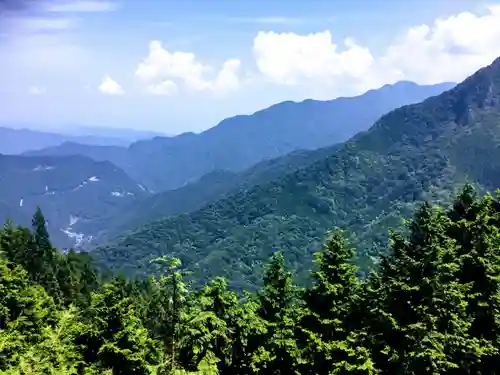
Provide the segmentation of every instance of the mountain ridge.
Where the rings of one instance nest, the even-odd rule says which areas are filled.
[[[50,130],[38,130],[26,128],[14,128],[0,125],[0,153],[5,154],[14,155],[37,150],[58,146],[65,142],[69,142],[77,144],[100,146],[127,146],[138,139],[132,139],[128,139],[117,136],[112,136],[112,130],[108,135],[88,134],[76,134],[57,132]]]
[[[454,84],[444,83],[439,85],[421,86],[417,85],[401,93],[398,85],[391,85],[351,98],[340,98],[327,101],[282,102],[249,115],[240,115],[225,119],[215,126],[199,134],[187,133],[174,137],[158,137],[133,143],[127,148],[107,148],[92,146],[79,146],[68,144],[59,147],[27,153],[27,155],[39,155],[50,154],[65,155],[77,153],[83,154],[97,160],[109,160],[122,168],[135,180],[155,191],[171,190],[195,181],[213,170],[220,169],[236,172],[242,171],[261,161],[278,157],[299,149],[314,149],[329,146],[346,140],[361,130],[365,130],[376,120],[387,111],[412,102],[417,102],[429,96],[440,93]]]

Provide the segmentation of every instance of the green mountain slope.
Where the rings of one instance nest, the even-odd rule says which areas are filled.
[[[307,274],[304,264],[308,264],[312,254],[323,239],[325,230],[334,226],[347,228],[358,251],[358,261],[364,269],[370,267],[370,255],[376,253],[387,238],[387,228],[401,225],[401,217],[407,217],[417,202],[425,199],[446,202],[457,185],[469,180],[490,191],[500,185],[500,58],[490,66],[481,70],[454,88],[420,103],[399,108],[382,117],[370,130],[356,136],[326,158],[269,183],[236,194],[213,203],[193,213],[181,215],[152,223],[133,233],[122,237],[112,245],[94,251],[94,255],[109,267],[121,269],[130,274],[141,273],[149,270],[148,260],[166,253],[178,257],[194,272],[195,278],[204,281],[220,274],[227,276],[235,287],[252,286],[259,282],[261,264],[276,249],[283,250],[301,278]]]
[[[249,189],[257,185],[262,185],[286,174],[309,165],[318,160],[322,159],[340,146],[336,145],[331,147],[314,150],[299,150],[281,157],[261,162],[245,171],[239,173],[220,170],[211,172],[197,181],[175,190],[171,190],[147,196],[133,201],[126,205],[118,207],[107,215],[97,220],[90,221],[82,230],[87,233],[93,233],[95,238],[92,244],[101,244],[107,240],[127,231],[134,230],[155,220],[181,213],[187,213],[197,210],[210,203],[233,193]]]
[[[428,86],[420,86],[411,82],[399,82],[349,98],[339,98],[327,101],[306,100],[299,103],[289,101],[280,103],[250,115],[240,115],[223,120],[217,125],[199,134],[186,133],[173,137],[156,137],[152,139],[135,142],[128,147],[92,146],[68,143],[55,147],[28,153],[28,155],[84,155],[97,160],[108,160],[120,167],[135,180],[157,192],[179,188],[197,180],[215,170],[242,171],[261,161],[282,156],[299,149],[315,149],[346,141],[355,134],[368,128],[383,114],[402,105],[418,102],[432,95],[436,95],[453,86],[452,82]]]
[[[0,154],[0,219],[2,223],[9,218],[19,225],[28,225],[37,205],[41,207],[48,222],[48,228],[56,244],[63,248],[80,245],[89,240],[92,234],[80,231],[82,226],[105,215],[110,211],[148,194],[122,170],[109,162],[98,162],[82,156],[46,157],[6,156]]]

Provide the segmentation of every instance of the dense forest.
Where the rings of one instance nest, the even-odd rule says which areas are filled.
[[[274,253],[265,268],[261,288],[255,292],[234,293],[223,278],[217,278],[203,285],[186,283],[186,273],[177,259],[163,257],[152,260],[153,274],[146,278],[131,280],[97,270],[88,254],[75,252],[61,253],[51,245],[42,212],[38,209],[33,218],[31,230],[8,223],[0,233],[0,374],[337,374],[494,374],[500,371],[500,196],[480,196],[467,184],[447,210],[425,203],[417,208],[404,233],[391,233],[390,247],[381,258],[379,268],[364,279],[356,278],[356,266],[352,264],[354,252],[338,228],[329,232],[323,249],[316,254],[311,270],[312,284],[306,287],[295,285],[281,253]]]

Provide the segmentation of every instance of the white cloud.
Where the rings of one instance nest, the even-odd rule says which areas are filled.
[[[228,60],[224,63],[220,71],[214,75],[214,70],[212,66],[204,64],[197,60],[196,56],[192,53],[177,51],[171,52],[164,48],[160,41],[151,41],[149,47],[149,55],[141,62],[136,70],[136,76],[149,87],[153,86],[160,85],[166,82],[172,82],[167,85],[172,87],[171,83],[182,83],[188,90],[199,91],[210,90],[215,92],[233,89],[237,87],[239,83],[238,73],[240,66],[240,61],[236,59]]]
[[[415,81],[422,84],[428,84],[446,81],[460,81],[479,68],[488,64],[500,55],[500,5],[489,6],[486,14],[478,15],[466,12],[443,19],[438,19],[432,24],[413,27],[376,56],[367,48],[359,45],[349,39],[345,40],[341,49],[333,40],[329,30],[306,35],[291,33],[259,32],[253,42],[253,50],[259,72],[275,83],[293,85],[310,82],[337,85],[355,85],[366,88],[403,79]]]
[[[99,87],[99,91],[105,94],[112,95],[123,95],[124,91],[120,84],[119,84],[113,79],[108,75],[106,75],[103,79],[100,86]]]
[[[213,84],[214,88],[224,91],[236,89],[240,83],[239,72],[241,65],[240,60],[236,59],[232,59],[225,61],[222,68],[219,72]]]
[[[437,19],[433,25],[421,25],[410,29],[403,36],[387,49],[386,54],[380,58],[381,69],[388,69],[391,76],[402,77],[422,83],[433,83],[441,81],[456,81],[461,80],[477,69],[492,62],[496,57],[500,56],[500,5],[488,7],[488,13],[483,15],[476,15],[468,12],[464,12],[445,19]]]
[[[31,86],[28,91],[30,95],[34,95],[38,96],[39,95],[43,95],[46,93],[46,89],[43,87],[35,86]]]
[[[75,13],[84,12],[100,12],[113,11],[117,9],[117,3],[109,1],[89,0],[80,0],[76,1],[65,1],[48,7],[47,10],[51,12],[71,12]]]
[[[301,36],[293,33],[277,33],[272,32],[259,32],[255,39],[253,47],[257,65],[261,73],[277,83],[290,85],[299,83],[303,80],[318,80],[338,76],[362,77],[369,69],[373,61],[373,57],[368,49],[360,47],[350,40],[345,41],[346,50],[339,52],[337,45],[332,42],[332,37],[329,31],[320,32]]]
[[[404,79],[426,84],[448,81],[459,81],[479,68],[488,64],[500,55],[500,5],[485,7],[485,12],[480,14],[465,12],[437,20],[429,24],[415,25],[394,38],[386,47],[375,52],[362,43],[350,39],[338,40],[327,30],[309,34],[281,33],[270,31],[261,31],[254,38],[253,51],[258,72],[251,79],[267,78],[271,82],[284,85],[311,85],[305,89],[297,88],[306,95],[321,92],[328,96],[345,95]],[[169,96],[183,90],[223,93],[241,87],[244,82],[240,59],[229,59],[217,66],[208,63],[193,53],[169,50],[158,41],[150,41],[148,55],[137,66],[135,73],[148,94]],[[72,43],[71,34],[44,33],[16,39],[16,43],[8,46],[13,50],[3,54],[11,67],[19,66],[41,73],[66,71],[66,77],[83,70],[100,59]],[[23,21],[26,28],[33,30],[57,30],[72,27],[78,19],[64,18],[66,14],[51,14],[56,17],[28,18]],[[112,95],[124,95],[124,89],[110,77],[105,76],[99,88],[101,92]],[[98,6],[91,7],[89,2],[79,1],[52,6],[57,11],[97,10]],[[277,23],[287,21],[278,17],[267,17],[267,21]],[[39,78],[35,76],[24,83],[24,88]],[[106,2],[96,2],[103,10]],[[87,81],[81,81],[78,87],[82,87]]]

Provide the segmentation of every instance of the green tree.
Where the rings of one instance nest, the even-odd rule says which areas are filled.
[[[191,371],[199,367],[200,363],[210,358],[215,365],[219,374],[250,374],[255,372],[255,363],[259,362],[257,357],[261,354],[259,347],[266,332],[264,321],[258,315],[259,305],[253,296],[246,295],[245,299],[239,301],[236,293],[228,290],[226,281],[222,278],[217,278],[201,290],[193,294],[190,299],[189,308],[183,325],[181,358],[183,366]]]
[[[56,320],[56,313],[53,301],[39,285],[33,285],[26,272],[21,266],[7,262],[0,253],[0,371],[12,366],[17,366],[24,353],[43,340],[45,328],[53,325]]]
[[[0,247],[6,258],[11,262],[21,265],[24,269],[28,270],[33,268],[34,259],[28,250],[32,248],[33,237],[31,231],[26,228],[15,227],[12,221],[8,220],[4,225],[0,233]]]
[[[293,276],[291,272],[286,270],[283,255],[279,251],[272,256],[270,263],[265,268],[263,289],[258,293],[259,309],[259,317],[265,321],[266,327],[266,332],[262,337],[259,355],[254,362],[254,366],[261,371],[272,373],[292,374],[297,372],[297,366],[300,361],[300,357],[296,342],[296,329],[300,316],[302,305],[299,295],[299,290],[293,283]]]
[[[181,263],[177,258],[162,257],[151,260],[154,265],[156,275],[149,277],[143,285],[147,291],[143,298],[144,308],[143,312],[145,325],[150,331],[153,338],[158,340],[163,343],[164,362],[162,366],[165,370],[172,371],[177,367],[180,335],[180,331],[185,312],[186,299],[188,292],[187,286],[184,282],[185,273],[181,268]]]
[[[232,360],[231,351],[231,326],[232,316],[238,304],[238,300],[236,294],[228,290],[226,281],[222,278],[217,278],[207,285],[200,291],[195,294],[194,302],[198,305],[193,307],[190,312],[190,317],[187,324],[190,333],[184,336],[185,342],[193,342],[193,346],[186,346],[183,351],[183,358],[188,358],[191,351],[195,356],[187,361],[184,359],[184,363],[191,362],[197,366],[200,361],[212,354],[217,358],[217,364],[219,372],[224,373],[231,365]]]
[[[291,307],[293,303],[298,303],[298,290],[293,283],[293,276],[291,272],[286,270],[284,260],[282,253],[278,252],[272,255],[270,262],[265,269],[264,278],[264,284],[259,296],[260,307],[259,314],[262,318],[271,323],[279,322]]]
[[[319,269],[313,272],[314,286],[306,291],[304,297],[307,309],[301,323],[302,333],[299,342],[303,349],[303,354],[309,360],[300,367],[300,374],[331,374],[335,373],[364,374],[372,374],[377,373],[368,350],[362,344],[359,339],[364,333],[356,329],[352,321],[353,315],[353,309],[359,296],[359,282],[356,277],[356,267],[348,263],[354,255],[353,249],[346,246],[341,230],[336,230],[329,234],[325,247],[322,252],[316,253],[316,261]]]
[[[32,219],[32,228],[37,246],[43,258],[44,256],[48,258],[52,253],[52,246],[46,226],[46,220],[40,208],[38,206]]]
[[[484,354],[479,363],[473,365],[473,372],[497,374],[500,361],[500,213],[499,215],[500,205],[490,194],[480,200],[471,185],[467,185],[457,197],[448,215],[453,220],[447,232],[456,240],[458,245],[457,252],[460,268],[457,274],[460,283],[470,285],[466,298],[468,315],[472,319],[469,334],[480,341]]]
[[[22,259],[24,260],[23,264],[33,280],[43,286],[46,290],[48,294],[52,296],[57,304],[62,303],[63,298],[61,293],[56,275],[58,266],[57,261],[57,250],[52,246],[46,226],[46,220],[39,206],[32,218],[32,240],[27,242]],[[21,236],[25,235],[23,230],[18,230],[15,235]]]
[[[114,374],[148,374],[150,367],[155,365],[157,360],[157,344],[149,336],[141,321],[136,314],[136,309],[131,299],[127,297],[120,286],[112,283],[104,285],[102,292],[92,294],[91,303],[88,308],[80,312],[78,317],[83,326],[77,337],[76,342],[82,350],[84,360],[87,365],[92,365],[100,369],[112,369]]]
[[[91,292],[97,289],[99,283],[97,270],[93,267],[92,258],[86,253],[82,252],[78,253],[72,249],[66,254],[56,253],[56,276],[64,301],[66,305],[75,304],[84,307],[90,303]]]
[[[447,235],[448,219],[441,210],[435,210],[426,202],[416,213],[409,225],[409,234],[408,239],[392,233],[392,255],[382,262],[380,278],[373,278],[379,282],[374,289],[379,291],[379,309],[371,321],[370,334],[377,335],[376,346],[373,351],[376,362],[381,368],[384,374],[468,373],[466,358],[471,355],[476,356],[480,350],[479,343],[469,336],[470,320],[467,316],[466,294],[469,287],[456,281],[458,266],[456,257],[457,246],[455,241]]]
[[[76,319],[76,310],[73,308],[57,312],[57,324],[53,326],[48,325],[44,327],[39,341],[28,347],[26,351],[18,355],[18,362],[15,367],[11,367],[9,374],[37,374],[66,375],[77,374],[77,369],[82,363],[82,359],[81,354],[74,342],[79,330],[80,325]]]

